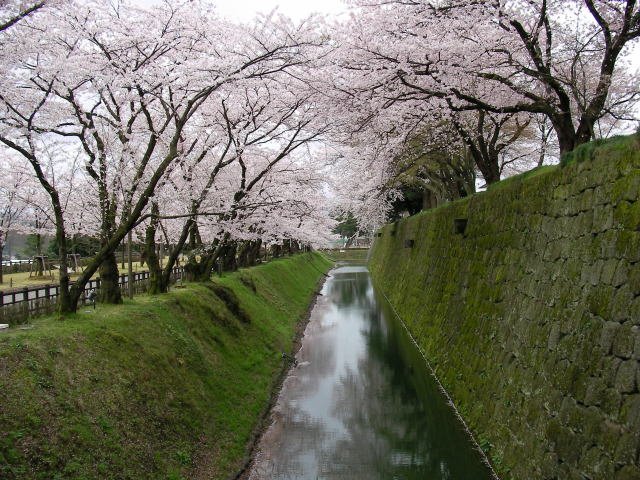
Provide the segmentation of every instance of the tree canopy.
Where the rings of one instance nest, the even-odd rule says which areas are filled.
[[[628,60],[640,34],[640,10],[635,0],[513,0],[507,1],[415,0],[353,0],[351,17],[333,25],[316,16],[297,23],[276,13],[240,25],[216,15],[215,4],[205,0],[162,3],[150,10],[124,0],[4,2],[0,8],[0,139],[3,174],[0,179],[0,253],[8,231],[53,234],[60,259],[61,311],[74,311],[87,281],[98,271],[104,279],[118,277],[115,250],[134,237],[151,252],[158,242],[171,248],[164,269],[153,263],[160,292],[180,254],[190,251],[194,272],[206,279],[222,254],[235,258],[261,245],[292,243],[323,245],[336,233],[373,230],[406,204],[411,211],[474,193],[478,176],[485,184],[499,181],[503,176],[547,162],[582,143],[616,131],[637,120],[638,78]],[[73,238],[97,238],[99,246],[75,284],[69,281],[67,257]],[[119,302],[118,286],[104,281],[105,300]],[[350,212],[336,221],[335,212]]]

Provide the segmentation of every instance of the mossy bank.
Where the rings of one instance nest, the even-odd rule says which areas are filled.
[[[548,167],[502,182],[484,193],[389,225],[382,229],[371,254],[370,268],[376,285],[385,292],[432,363],[440,379],[504,479],[639,479],[640,427],[640,200],[640,138],[636,135],[583,146],[558,167]]]
[[[30,330],[0,333],[0,479],[170,479],[191,478],[226,479],[239,469],[253,432],[267,404],[283,363],[281,353],[292,350],[296,327],[314,297],[317,285],[332,263],[317,253],[298,255],[228,275],[205,284],[193,284],[162,296],[140,296],[122,306],[98,306],[97,310],[86,309],[62,322],[53,318],[38,319]]]

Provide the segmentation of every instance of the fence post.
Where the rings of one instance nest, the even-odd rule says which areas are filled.
[[[0,306],[1,308],[4,304],[4,292],[2,291],[0,291]]]
[[[23,290],[23,297],[24,301],[29,301],[29,291],[28,287],[24,287]]]
[[[48,299],[50,299],[50,285],[46,285],[45,288],[45,297]]]

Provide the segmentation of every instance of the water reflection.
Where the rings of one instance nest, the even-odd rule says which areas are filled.
[[[286,380],[275,410],[273,424],[262,438],[259,453],[249,479],[351,479],[467,479],[480,480],[491,477],[472,448],[425,369],[420,357],[401,326],[396,324],[383,303],[377,298],[365,267],[336,268],[326,283],[307,328],[301,349],[297,356],[298,365]]]

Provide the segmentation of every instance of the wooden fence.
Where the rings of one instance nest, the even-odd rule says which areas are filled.
[[[27,287],[6,292],[0,291],[0,323],[6,323],[13,325],[24,323],[31,317],[54,312],[55,311],[60,288],[58,284],[51,284],[33,287]],[[133,273],[134,294],[147,292],[149,283],[149,271]],[[100,278],[88,282],[81,297],[79,306],[90,304],[89,294],[93,289],[97,293],[100,288]],[[129,278],[127,274],[121,274],[118,283],[123,295],[127,295]],[[183,279],[184,273],[184,267],[175,267],[171,276],[171,284]]]
[[[16,260],[7,259],[2,262],[4,274],[20,273],[24,273],[32,271],[32,259]],[[59,260],[54,257],[48,258],[48,263],[51,265],[52,269],[57,271],[59,268]],[[78,267],[84,268],[93,257],[84,257],[78,259]],[[116,257],[118,262],[123,264],[123,269],[126,261],[125,257],[123,257],[120,251],[116,251]],[[138,252],[132,252],[132,262],[140,262],[142,255]],[[73,260],[70,256],[68,268],[71,273],[74,266]]]

